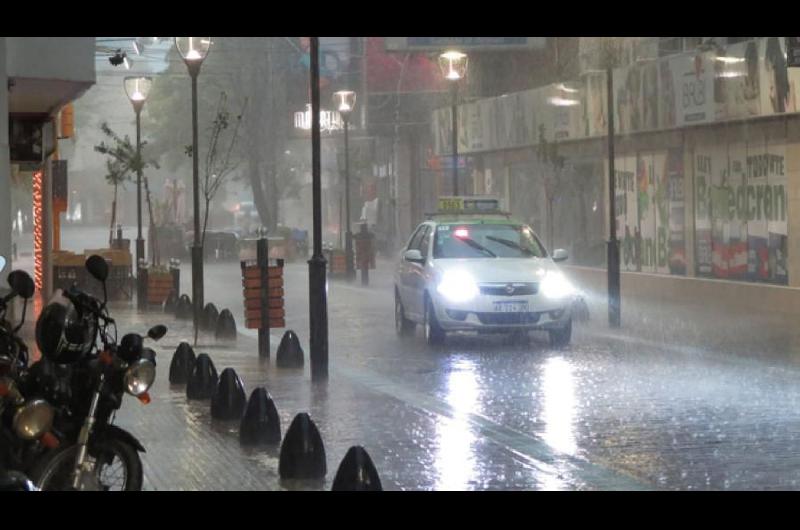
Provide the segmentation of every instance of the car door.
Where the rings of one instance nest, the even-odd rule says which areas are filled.
[[[426,286],[426,275],[427,259],[429,251],[432,228],[430,225],[424,225],[421,233],[421,237],[417,240],[415,248],[420,251],[425,261],[422,263],[417,263],[409,262],[409,273],[410,277],[409,286],[409,311],[418,319],[422,320],[424,312],[424,294]]]
[[[401,254],[398,269],[399,283],[397,286],[400,297],[408,318],[414,318],[414,314],[412,296],[413,289],[411,289],[412,279],[414,272],[413,264],[405,259],[404,255],[406,250],[416,248],[421,239],[426,225],[422,224],[416,230],[410,239],[408,244]]]

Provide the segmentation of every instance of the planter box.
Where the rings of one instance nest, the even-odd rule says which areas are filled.
[[[148,271],[147,276],[147,294],[146,296],[148,304],[163,304],[169,296],[174,288],[173,281],[173,275],[169,272],[162,272]]]

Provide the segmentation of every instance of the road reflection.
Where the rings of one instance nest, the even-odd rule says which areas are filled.
[[[577,449],[574,427],[576,412],[575,381],[573,374],[573,367],[566,359],[559,357],[554,357],[547,360],[542,369],[543,410],[542,414],[545,425],[542,437],[546,443],[556,451],[570,455],[576,455]]]
[[[475,409],[480,393],[474,362],[466,359],[456,362],[448,376],[445,400],[454,408],[453,418],[442,418],[436,426],[437,445],[435,457],[435,465],[438,475],[435,490],[465,490],[474,478],[475,468],[475,455],[473,451],[473,445],[476,439],[468,420],[468,414]]]

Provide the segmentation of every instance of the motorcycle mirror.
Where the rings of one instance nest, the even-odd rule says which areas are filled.
[[[89,273],[96,279],[102,282],[105,282],[109,273],[108,265],[103,257],[96,255],[91,255],[86,261],[85,266]]]
[[[143,347],[143,340],[140,334],[130,333],[124,336],[120,342],[117,352],[120,358],[129,363],[137,360],[141,355]]]
[[[33,280],[27,272],[20,270],[14,270],[8,276],[8,282],[12,290],[24,299],[28,299],[32,297],[35,291],[35,285]]]
[[[149,329],[147,336],[153,340],[157,341],[164,336],[167,332],[167,327],[163,325],[157,325]]]

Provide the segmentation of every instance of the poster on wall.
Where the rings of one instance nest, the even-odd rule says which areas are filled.
[[[636,200],[638,213],[634,233],[636,251],[635,256],[637,270],[648,272],[655,272],[657,258],[656,243],[656,224],[654,204],[654,162],[652,153],[639,153],[637,160],[636,183]]]
[[[787,263],[788,225],[786,190],[785,144],[768,145],[760,142],[738,143],[699,148],[695,154],[695,173],[696,207],[695,214],[698,274],[717,278],[766,282],[784,285],[788,283]]]
[[[761,103],[762,115],[777,114],[788,112],[797,112],[797,93],[800,73],[795,69],[787,68],[785,41],[780,37],[767,37],[759,41],[759,55],[761,59]]]
[[[678,83],[673,66],[679,64],[675,61],[670,59],[662,59],[659,63],[659,74],[658,76],[659,88],[658,127],[662,129],[674,128],[677,123],[677,108],[676,104],[678,89]]]
[[[730,45],[726,48],[719,48],[714,59],[714,90],[715,120],[719,121],[731,119],[740,119],[759,115],[761,110],[760,91],[760,71],[757,42],[754,40]]]
[[[695,240],[696,250],[695,254],[696,272],[697,276],[712,276],[711,225],[709,193],[712,172],[711,157],[708,152],[698,149],[693,156],[693,162],[695,197]]]
[[[659,212],[662,224],[668,231],[669,244],[668,249],[668,267],[671,274],[685,275],[687,270],[686,264],[685,231],[684,182],[683,157],[683,149],[671,149],[667,153],[663,175],[666,183],[666,196],[664,201],[667,205],[663,210],[660,201]],[[664,219],[662,211],[666,213],[667,218]]]
[[[636,156],[624,156],[615,158],[616,219],[617,237],[620,241],[621,246],[622,270],[629,271],[637,271],[639,250],[637,245],[638,233],[638,213],[636,191]]]
[[[583,116],[585,137],[598,136],[607,134],[606,108],[607,108],[607,87],[606,74],[603,72],[593,72],[585,75],[584,79],[583,102]]]
[[[670,59],[672,68],[676,76],[678,90],[676,95],[678,112],[676,124],[678,127],[708,122],[714,119],[713,83],[714,79],[713,58],[711,54],[705,53],[679,56]]]

